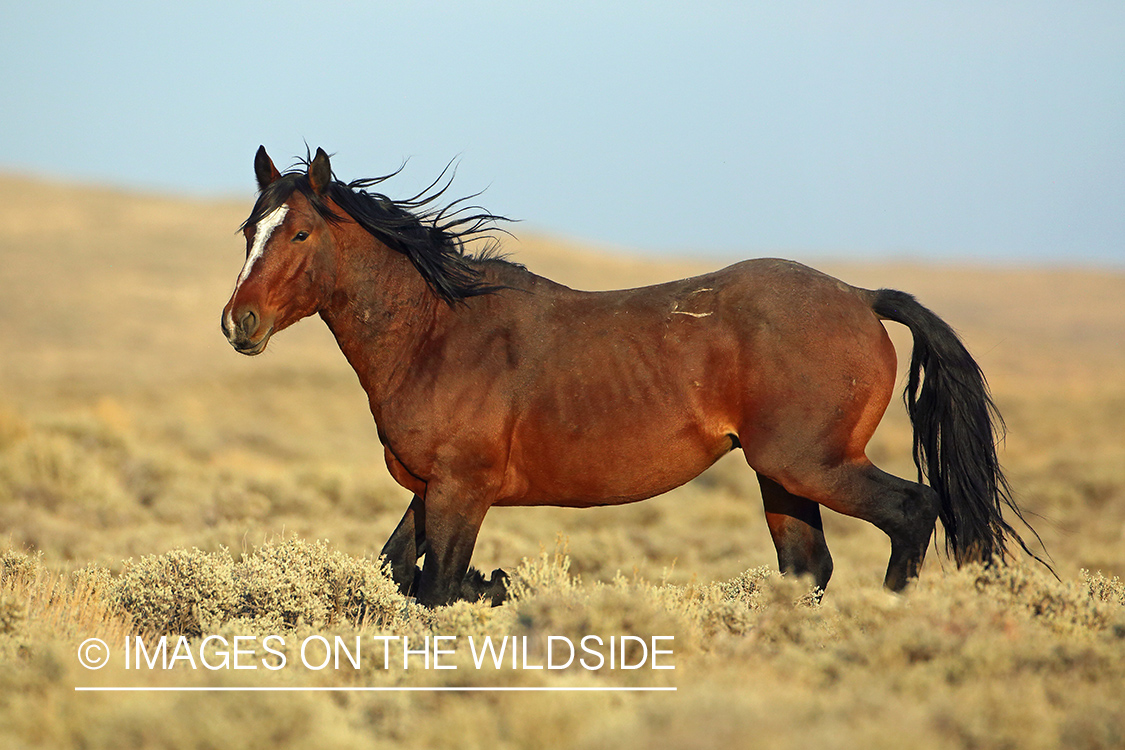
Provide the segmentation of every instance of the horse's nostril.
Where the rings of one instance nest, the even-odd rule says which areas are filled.
[[[258,326],[258,318],[254,311],[248,309],[238,322],[238,326],[244,335],[251,336],[256,330]]]

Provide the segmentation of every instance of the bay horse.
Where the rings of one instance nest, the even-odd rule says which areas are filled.
[[[276,333],[315,312],[325,321],[366,392],[390,473],[414,498],[381,552],[400,590],[428,607],[483,595],[498,604],[506,596],[505,575],[499,570],[488,580],[468,567],[481,523],[491,506],[604,506],[644,500],[688,482],[729,451],[740,449],[757,476],[781,572],[809,575],[822,590],[834,569],[823,531],[820,506],[873,523],[889,537],[891,549],[884,585],[898,592],[919,574],[938,518],[944,527],[948,551],[957,563],[1006,561],[1012,541],[1032,554],[1002,513],[1005,507],[1022,520],[998,461],[995,436],[1002,425],[980,369],[950,326],[904,291],[860,289],[795,262],[773,259],[748,260],[712,273],[648,287],[606,292],[573,291],[489,252],[472,256],[465,244],[486,234],[503,218],[457,205],[433,208],[450,183],[400,202],[366,190],[391,176],[344,183],[336,179],[324,150],[281,175],[263,147],[254,158],[259,197],[243,227],[247,257],[222,316],[222,331],[237,352],[256,356]],[[917,483],[888,474],[869,462],[864,450],[892,397],[898,362],[882,320],[905,324],[915,340],[904,397],[912,424]]]

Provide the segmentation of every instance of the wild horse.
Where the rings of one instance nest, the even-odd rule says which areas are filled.
[[[473,257],[464,243],[483,236],[499,217],[473,209],[433,208],[449,184],[400,202],[367,190],[387,177],[343,183],[334,178],[328,155],[321,149],[298,170],[280,174],[262,147],[254,160],[260,194],[244,226],[248,255],[222,316],[222,329],[235,350],[250,356],[262,352],[273,334],[316,312],[326,322],[366,391],[390,472],[415,497],[382,551],[401,590],[429,606],[484,594],[498,603],[507,594],[501,570],[488,581],[467,572],[478,531],[489,507],[540,505],[583,507],[618,504],[650,498],[689,481],[729,451],[740,448],[758,477],[781,571],[811,574],[818,586],[827,586],[833,567],[821,524],[820,506],[869,521],[888,535],[892,547],[884,585],[897,592],[919,573],[938,517],[956,563],[1007,559],[1009,542],[1029,550],[1001,513],[1005,506],[1022,520],[999,465],[995,445],[998,416],[980,369],[950,327],[906,292],[858,289],[798,263],[772,259],[746,261],[702,276],[636,289],[595,293],[572,290],[487,252]],[[915,343],[905,395],[913,427],[918,483],[890,475],[871,464],[864,451],[892,396],[897,358],[881,319],[907,325]]]

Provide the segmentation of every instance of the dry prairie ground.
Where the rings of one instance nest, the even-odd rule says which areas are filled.
[[[429,613],[393,594],[372,561],[410,498],[388,478],[363,394],[323,324],[311,319],[278,336],[262,358],[235,355],[218,331],[219,314],[243,260],[239,226],[250,203],[187,201],[2,177],[0,195],[0,548],[0,744],[11,747],[428,746],[505,747],[899,747],[908,732],[914,747],[1121,747],[1125,733],[1125,505],[1125,275],[1118,271],[812,263],[852,284],[908,290],[958,328],[987,374],[1010,430],[1001,455],[1020,503],[1032,513],[1061,581],[1030,564],[1007,571],[959,571],[933,551],[917,588],[902,598],[878,589],[889,548],[881,533],[849,518],[825,518],[837,573],[823,604],[803,601],[800,586],[760,570],[775,561],[752,474],[734,453],[690,485],[644,503],[604,510],[496,509],[485,522],[474,561],[482,569],[520,567],[521,596],[495,611],[465,604]],[[259,670],[253,671],[83,669],[74,657],[79,642],[94,636],[118,645],[127,635],[258,636],[277,631],[292,645],[309,635],[529,636],[535,658],[546,636],[673,635],[675,670],[477,670],[458,649],[458,670]],[[718,260],[658,262],[526,236],[505,246],[530,269],[576,287],[609,288],[655,282],[716,268]],[[676,686],[662,693],[75,693],[75,685],[203,686],[612,686]],[[890,471],[911,476],[909,429],[897,401],[873,441],[870,456]],[[902,361],[907,359],[910,335],[890,325]]]

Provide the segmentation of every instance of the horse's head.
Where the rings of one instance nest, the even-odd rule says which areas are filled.
[[[320,310],[327,302],[334,288],[336,268],[336,249],[329,223],[313,201],[322,204],[332,176],[328,155],[321,148],[309,163],[307,174],[295,173],[280,174],[262,146],[255,157],[255,170],[260,192],[257,203],[242,229],[246,239],[246,259],[232,295],[222,313],[222,330],[233,347],[242,354],[255,355],[264,350],[271,335]]]

